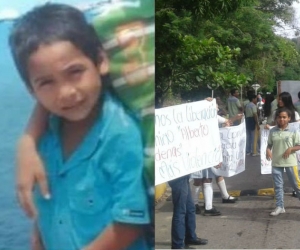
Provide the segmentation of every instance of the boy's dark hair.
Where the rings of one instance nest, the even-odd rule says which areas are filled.
[[[246,95],[248,99],[251,95],[255,95],[255,92],[252,90],[248,90]]]
[[[230,91],[231,95],[235,95],[233,94],[239,89],[233,89]]]
[[[285,107],[281,107],[283,108],[278,108],[276,111],[275,116],[275,120],[279,115],[280,113],[285,112],[287,113],[288,117],[290,117],[291,119],[292,114],[291,110]]]
[[[29,57],[33,53],[43,44],[50,44],[59,41],[67,41],[73,44],[78,49],[82,51],[86,56],[92,60],[94,64],[101,63],[101,60],[99,63],[99,53],[102,47],[94,29],[90,24],[88,24],[82,12],[75,8],[68,5],[60,4],[53,4],[49,3],[35,8],[27,13],[15,22],[9,38],[9,43],[15,64],[23,80],[31,90],[31,87],[27,70],[27,65]]]
[[[249,101],[252,102],[253,100],[254,99],[258,97],[254,94],[250,94],[248,97]]]

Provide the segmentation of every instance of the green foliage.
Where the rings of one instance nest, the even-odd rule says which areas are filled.
[[[265,89],[273,89],[277,80],[284,79],[295,80],[300,78],[299,68],[300,58],[299,52],[300,42],[275,35],[274,28],[280,21],[286,23],[292,20],[293,15],[290,6],[294,0],[238,1],[221,1],[207,0],[201,1],[157,0],[156,25],[156,95],[158,103],[162,104],[164,95],[169,91],[175,95],[189,92],[194,93],[208,86],[213,89],[222,90],[226,92],[232,88],[258,83]]]
[[[222,46],[220,43],[216,42],[214,38],[199,40],[192,36],[186,35],[183,39],[184,46],[179,50],[177,54],[181,59],[182,71],[185,70],[181,77],[177,80],[174,81],[174,88],[178,88],[180,90],[192,90],[196,89],[201,85],[209,85],[210,89],[215,89],[219,87],[226,89],[239,86],[245,84],[250,79],[242,74],[237,74],[233,63],[234,59],[240,52],[240,48],[231,49],[227,46]]]

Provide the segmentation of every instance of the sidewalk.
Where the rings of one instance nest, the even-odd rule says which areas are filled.
[[[300,217],[300,203],[298,199],[291,197],[292,190],[288,183],[286,174],[284,178],[285,202],[286,213],[273,218],[269,214],[275,207],[273,187],[272,179],[271,175],[260,175],[260,157],[247,156],[246,161],[246,170],[238,175],[225,179],[228,190],[232,195],[239,197],[239,201],[234,204],[223,204],[217,186],[214,180],[214,204],[222,214],[221,216],[210,216],[196,215],[197,231],[198,236],[209,240],[208,245],[200,246],[199,249],[235,249],[256,248],[260,249],[267,248],[299,248],[298,236],[298,232]],[[168,187],[167,191],[160,202],[156,205],[155,222],[155,231],[156,249],[170,249],[171,243],[171,230],[172,212],[173,206],[171,200],[171,189]]]
[[[209,240],[208,244],[204,246],[200,246],[199,249],[279,249],[295,249],[299,248],[298,234],[300,217],[300,203],[298,199],[291,197],[288,193],[285,196],[285,205],[286,213],[275,217],[268,215],[275,208],[275,202],[272,196],[244,196],[240,197],[238,202],[234,204],[225,204],[221,203],[221,199],[214,199],[214,205],[222,212],[222,216],[210,216],[196,215],[196,231],[198,236]],[[156,206],[155,221],[155,240],[156,242],[155,249],[170,249],[171,243],[172,202],[165,200]]]

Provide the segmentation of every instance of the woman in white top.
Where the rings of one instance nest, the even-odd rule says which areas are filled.
[[[289,109],[291,112],[292,114],[290,123],[291,122],[295,122],[300,120],[300,117],[293,103],[292,98],[289,92],[283,92],[279,95],[278,100],[278,108],[284,107]],[[275,114],[276,110],[275,110],[272,115],[272,125],[275,125]]]

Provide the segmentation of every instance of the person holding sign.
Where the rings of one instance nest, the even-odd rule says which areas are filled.
[[[246,155],[248,155],[252,154],[252,156],[256,156],[256,154],[254,154],[254,143],[255,129],[259,130],[260,129],[259,124],[257,112],[257,105],[256,107],[257,101],[257,96],[255,95],[251,95],[250,94],[249,99],[250,102],[246,105],[245,110],[246,131],[247,135],[246,144]]]
[[[171,233],[172,239],[172,249],[185,249],[185,245],[206,245],[209,241],[205,239],[198,238],[196,234],[196,226],[195,209],[192,197],[189,180],[191,175],[186,175],[175,179],[168,182],[171,188],[172,192],[173,212]]]
[[[298,186],[295,174],[293,168],[293,166],[297,165],[296,151],[300,150],[300,137],[298,131],[292,130],[289,127],[289,123],[291,119],[292,113],[288,108],[283,107],[276,110],[275,117],[278,126],[273,127],[270,131],[268,139],[268,145],[266,150],[266,154],[267,160],[272,160],[272,175],[274,183],[275,189],[276,206],[275,210],[270,213],[271,216],[276,216],[282,213],[285,213],[284,204],[283,179],[283,173],[285,168],[290,183],[296,192],[299,199],[300,199],[300,190]]]
[[[110,91],[104,77],[108,72],[108,62],[99,40],[94,30],[87,22],[82,12],[68,5],[47,3],[30,11],[16,21],[10,36],[10,45],[14,61],[24,82],[47,114],[45,129],[40,136],[37,148],[44,164],[52,197],[43,195],[40,189],[35,186],[33,195],[38,212],[35,216],[34,243],[35,250],[49,249],[88,250],[112,249],[116,250],[127,249],[149,249],[144,232],[144,226],[150,223],[146,190],[143,179],[143,146],[140,128],[135,118]]]

